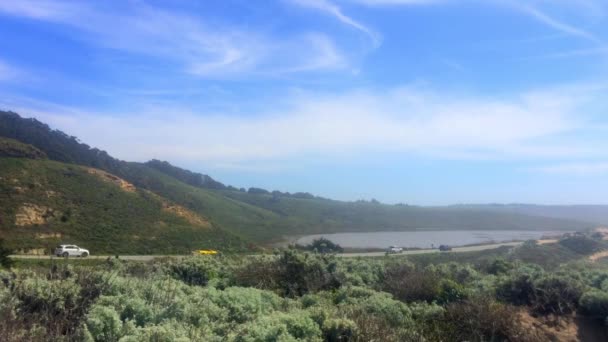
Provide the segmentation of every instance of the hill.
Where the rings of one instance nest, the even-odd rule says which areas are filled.
[[[499,212],[516,213],[529,215],[555,218],[562,219],[580,220],[594,223],[598,225],[608,225],[608,205],[545,205],[523,204],[486,204],[484,205],[463,205],[453,206],[453,208],[466,209],[486,210],[494,212]]]
[[[207,218],[164,199],[146,190],[140,189],[125,181],[102,170],[45,160],[1,158],[0,167],[0,238],[4,238],[11,248],[24,250],[44,248],[49,249],[64,241],[83,245],[97,253],[159,254],[168,253],[185,253],[196,248],[220,248],[224,250],[243,250],[246,246],[243,240],[213,225]]]
[[[0,137],[0,157],[19,157],[35,159],[46,159],[47,157],[45,153],[34,147],[30,145],[22,143],[16,140],[2,137]]]
[[[183,250],[195,244],[226,236],[226,247],[246,241],[264,245],[288,236],[335,232],[392,231],[423,229],[471,229],[576,230],[590,228],[594,225],[581,220],[546,217],[484,208],[452,207],[425,207],[381,204],[375,201],[344,202],[321,198],[305,192],[291,194],[251,187],[247,191],[222,184],[209,176],[185,170],[162,161],[155,160],[145,163],[126,162],[112,157],[106,152],[82,143],[77,139],[36,120],[23,118],[16,113],[0,111],[0,136],[8,147],[0,151],[14,151],[0,157],[0,176],[7,192],[13,186],[6,181],[14,178],[24,184],[41,184],[33,190],[18,194],[10,192],[3,195],[4,222],[0,227],[0,233],[15,245],[24,246],[36,240],[34,234],[51,234],[57,221],[49,227],[43,225],[32,227],[27,234],[10,235],[15,231],[9,220],[24,203],[35,203],[47,191],[55,192],[54,184],[64,184],[72,200],[54,202],[52,208],[63,213],[78,207],[90,217],[71,222],[70,229],[62,231],[63,240],[80,241],[96,231],[98,235],[97,247],[109,251],[123,251],[129,244],[124,241],[115,246],[110,244],[119,226],[122,230],[120,237],[131,241],[131,245],[138,244],[141,250],[150,251],[169,250]],[[136,193],[119,193],[120,207],[107,206],[109,200],[96,195],[85,200],[78,199],[79,191],[110,186],[86,172],[92,168],[132,185]],[[212,236],[195,229],[187,230],[188,224],[152,215],[152,208],[162,209],[162,203],[170,203],[205,219],[214,228]],[[175,227],[165,231],[153,230],[165,238],[154,241],[130,239],[145,232],[142,227],[146,225],[153,227],[159,221],[175,222]],[[70,168],[84,171],[83,177],[69,178],[62,176]],[[28,160],[47,156],[48,160]],[[27,158],[23,159],[6,158],[7,156]],[[95,195],[86,191],[84,197]],[[108,235],[98,233],[108,229]],[[105,246],[101,241],[110,238]],[[183,234],[183,241],[176,237]],[[170,230],[174,237],[168,237]]]

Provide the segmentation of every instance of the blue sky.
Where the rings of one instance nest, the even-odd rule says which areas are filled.
[[[136,162],[155,158],[210,175],[226,183],[241,187],[255,186],[286,191],[306,191],[337,199],[376,199],[390,203],[430,204],[506,202],[547,203],[608,203],[608,100],[608,2],[597,0],[339,0],[106,1],[0,0],[0,108],[37,118],[119,158]]]

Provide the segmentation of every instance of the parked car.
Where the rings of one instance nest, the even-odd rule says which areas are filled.
[[[395,246],[390,246],[388,250],[388,253],[394,254],[398,253],[402,253],[403,252],[403,248]]]
[[[453,248],[447,245],[440,245],[439,248],[439,250],[443,252],[449,251],[453,250],[451,249]]]
[[[75,245],[60,245],[55,249],[54,254],[59,257],[67,257],[72,256],[83,257],[88,257],[90,254],[89,250],[82,248],[79,247]]]
[[[217,255],[219,252],[216,250],[212,250],[200,249],[202,250],[197,250],[192,253],[195,255]]]

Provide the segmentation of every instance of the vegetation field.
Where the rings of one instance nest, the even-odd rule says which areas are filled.
[[[608,263],[590,262],[588,257],[600,247],[605,248],[605,242],[580,236],[564,239],[555,247],[530,243],[514,248],[469,253],[395,257],[342,259],[329,254],[307,253],[290,249],[277,251],[273,254],[244,257],[234,256],[202,256],[179,259],[165,258],[147,262],[123,261],[119,259],[91,260],[18,261],[12,268],[0,272],[0,335],[5,341],[358,341],[494,341],[605,340],[608,315]],[[556,251],[550,248],[563,248],[561,264],[556,265],[546,259],[535,259],[535,255]]]

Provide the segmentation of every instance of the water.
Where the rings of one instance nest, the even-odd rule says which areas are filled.
[[[432,244],[436,247],[443,244],[453,246],[458,246],[498,242],[519,241],[557,236],[564,234],[566,232],[548,231],[527,231],[505,230],[426,230],[424,231],[389,232],[351,233],[321,234],[304,236],[297,239],[297,243],[303,245],[309,244],[314,240],[322,237],[347,248],[385,248],[392,245],[409,248],[429,248]]]

